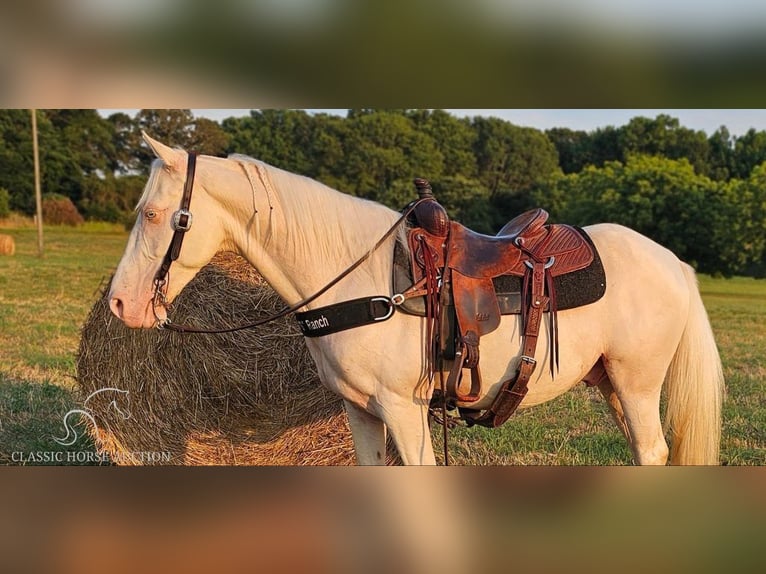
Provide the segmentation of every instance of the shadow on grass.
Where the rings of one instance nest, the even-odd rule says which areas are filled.
[[[75,393],[62,387],[48,383],[35,383],[0,379],[0,465],[107,465],[112,464],[102,456],[97,455],[93,441],[87,433],[80,415],[74,414],[68,418],[71,429],[77,434],[71,445],[62,445],[54,439],[67,437],[68,432],[63,419],[68,411],[80,407]],[[70,440],[74,439],[74,434],[69,433]]]

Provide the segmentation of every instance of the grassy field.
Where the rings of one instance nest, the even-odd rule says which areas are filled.
[[[57,460],[32,462],[70,464],[79,462],[66,459],[67,447],[60,446],[52,438],[65,436],[62,415],[77,405],[74,359],[79,339],[79,328],[119,260],[127,235],[120,227],[89,224],[80,229],[46,228],[44,258],[37,258],[35,230],[23,227],[0,230],[15,237],[17,249],[15,257],[0,257],[0,464],[18,464],[20,453],[43,451],[64,453]],[[630,464],[632,456],[614,424],[598,391],[580,386],[558,399],[520,413],[500,429],[455,429],[450,436],[451,462],[467,464]],[[732,465],[766,465],[766,281],[738,278],[728,280],[701,277],[701,288],[723,357],[728,393],[724,409],[722,462]],[[440,432],[434,432],[435,448],[440,449]],[[78,450],[93,448],[79,441]]]
[[[77,229],[67,228],[51,228],[45,230],[44,258],[37,257],[36,230],[27,228],[5,229],[0,228],[0,232],[14,236],[17,253],[11,257],[0,256],[0,463],[20,463],[18,453],[42,452],[65,453],[68,449],[54,442],[53,437],[65,437],[62,416],[77,405],[75,389],[75,358],[81,324],[119,260],[127,235],[121,228],[98,224]],[[94,450],[83,437],[78,444],[78,450]]]

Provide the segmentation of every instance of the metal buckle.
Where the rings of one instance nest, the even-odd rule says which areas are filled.
[[[173,226],[175,230],[182,231],[188,231],[191,227],[193,219],[191,212],[185,209],[180,209],[176,211],[173,217]],[[185,225],[181,225],[181,218],[186,215],[186,220]]]
[[[520,358],[521,361],[529,364],[533,366],[535,366],[537,362],[533,357],[525,356],[527,355],[522,355]]]

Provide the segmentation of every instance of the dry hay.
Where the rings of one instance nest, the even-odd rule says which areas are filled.
[[[77,377],[83,399],[98,389],[113,387],[130,393],[104,391],[90,398],[85,406],[93,413],[97,427],[89,429],[98,447],[120,464],[288,464],[337,465],[354,463],[353,445],[341,401],[319,384],[314,364],[293,317],[287,317],[263,327],[235,333],[210,335],[130,330],[110,313],[105,295],[94,306],[82,330],[82,337],[77,359]],[[224,327],[244,324],[282,308],[284,304],[241,257],[220,254],[181,292],[170,313],[175,321],[209,327]],[[170,452],[170,460],[154,460],[140,453]]]
[[[0,255],[9,255],[11,256],[15,254],[15,242],[12,236],[4,234],[0,234]]]
[[[84,223],[84,219],[77,209],[75,205],[69,197],[54,193],[46,195],[43,199],[41,207],[43,220],[46,224],[59,225],[79,226]]]

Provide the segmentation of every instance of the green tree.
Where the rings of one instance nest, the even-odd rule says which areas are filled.
[[[117,177],[113,175],[101,179],[89,180],[83,191],[83,197],[80,203],[81,210],[89,218],[99,220],[117,222],[126,222],[132,220],[132,212],[140,197],[146,182],[146,176],[132,174]]]
[[[477,161],[479,178],[489,190],[492,197],[503,192],[521,193],[531,188],[537,181],[554,173],[556,168],[550,165],[553,158],[557,167],[558,161],[555,149],[548,139],[536,130],[519,127],[498,118],[475,117],[472,122],[477,134],[474,150]]]
[[[208,155],[219,156],[225,154],[231,144],[230,135],[219,123],[207,118],[195,118],[190,109],[141,109],[130,123],[123,117],[110,118],[119,126],[118,136],[121,142],[135,146],[133,161],[127,162],[131,170],[137,169],[147,175],[155,156],[141,140],[141,131],[145,131],[152,137],[168,145]]]
[[[11,209],[31,214],[35,211],[31,117],[29,110],[0,110],[0,186],[9,190]],[[62,193],[76,198],[79,192],[82,173],[68,148],[62,142],[62,138],[45,111],[37,110],[38,137],[40,156],[41,186],[44,193]]]
[[[135,121],[127,114],[120,112],[108,116],[107,121],[112,125],[113,141],[115,153],[114,158],[114,162],[110,167],[110,172],[125,174],[141,171],[140,158],[141,136]]]
[[[489,190],[478,180],[458,175],[454,176],[447,176],[431,182],[434,193],[441,203],[447,207],[451,218],[477,231],[490,234],[498,230],[498,226],[490,199]]]
[[[766,276],[766,209],[766,162],[754,168],[746,180],[732,180],[722,187],[723,200],[719,209],[719,226],[715,229],[714,240],[725,264],[721,271],[727,274],[744,273],[761,277]]]
[[[313,170],[310,175],[329,186],[341,190],[347,190],[351,188],[343,169],[345,154],[344,143],[348,138],[349,126],[347,120],[337,116],[325,114],[318,114],[313,116],[313,134],[311,138],[311,156],[313,164]]]
[[[702,131],[695,131],[681,126],[678,119],[662,113],[654,119],[643,117],[634,117],[627,125],[620,129],[620,143],[624,155],[635,154],[659,155],[672,159],[686,158],[694,168],[697,173],[705,175],[709,174],[710,147],[706,134]]]
[[[552,128],[545,132],[550,141],[554,144],[558,154],[560,166],[564,174],[577,173],[590,165],[601,167],[610,161],[625,161],[625,152],[621,138],[621,133],[624,128],[616,128],[612,125],[589,132],[564,128]]]
[[[205,118],[194,118],[192,130],[189,136],[188,149],[196,151],[202,154],[214,156],[220,156],[225,154],[229,146],[229,135],[226,133],[218,122]]]
[[[591,141],[589,146],[591,158],[590,164],[600,167],[611,161],[625,162],[625,153],[621,143],[621,128],[617,128],[613,126],[605,126],[607,127],[597,129],[593,132],[589,134]]]
[[[49,110],[45,112],[52,125],[57,132],[61,145],[66,147],[71,157],[84,176],[103,174],[111,171],[116,162],[115,136],[113,124],[100,116],[95,109],[76,109],[74,110]]]
[[[593,151],[593,138],[587,132],[580,130],[573,130],[566,128],[555,128],[546,130],[545,134],[555,147],[559,158],[559,164],[564,174],[576,173],[582,170],[585,166],[595,164],[596,162]]]
[[[187,109],[142,109],[136,115],[133,122],[134,133],[131,139],[137,146],[134,151],[136,160],[135,164],[139,171],[145,175],[149,173],[155,154],[140,140],[140,132],[144,131],[154,138],[170,146],[190,149],[189,145],[192,139],[194,120],[191,110]]]
[[[474,151],[474,147],[477,137],[476,131],[472,128],[470,119],[464,118],[457,118],[445,111],[436,109],[437,110],[410,110],[405,114],[413,120],[416,129],[423,132],[431,138],[443,158],[442,172],[446,177],[459,176],[466,178],[476,178],[478,173]]]
[[[50,171],[54,164],[59,166],[55,183],[55,188],[48,191],[65,195],[79,206],[86,183],[91,180],[99,180],[111,175],[113,166],[117,163],[113,125],[102,117],[94,109],[77,109],[73,110],[46,110],[45,114],[52,124],[55,134],[55,141],[48,141],[43,151],[43,160]]]
[[[732,177],[747,180],[755,167],[761,165],[766,159],[766,131],[757,131],[752,128],[742,136],[735,138],[733,157]]]
[[[721,126],[708,138],[710,153],[710,159],[709,174],[712,179],[719,181],[725,181],[729,179],[733,171],[734,153],[734,140],[725,126]]]
[[[314,175],[315,167],[311,152],[314,129],[314,121],[307,112],[296,110],[266,110],[252,110],[250,116],[242,118],[227,118],[223,123],[223,130],[229,138],[229,150],[248,155],[285,170],[310,176]]]
[[[629,157],[626,163],[608,162],[602,167],[589,166],[577,174],[569,174],[536,191],[535,198],[544,206],[548,203],[556,220],[582,225],[603,222],[610,222],[623,224],[653,239],[673,251],[681,258],[707,271],[721,270],[720,250],[711,239],[711,228],[717,225],[724,230],[726,223],[718,223],[723,212],[719,184],[697,173],[687,159],[673,160],[657,156],[635,155]]]
[[[384,197],[387,189],[398,179],[411,180],[415,177],[425,177],[429,179],[436,179],[442,175],[443,157],[431,137],[415,128],[413,121],[401,113],[384,111],[354,115],[347,120],[347,126],[342,143],[344,154],[340,167],[349,187],[345,190],[355,195],[372,199]]]
[[[472,124],[478,135],[474,148],[478,169],[478,179],[489,192],[495,216],[495,226],[502,225],[511,217],[532,206],[531,192],[546,181],[554,178],[561,173],[558,163],[558,155],[554,146],[544,133],[534,129],[519,127],[500,119],[475,117]]]
[[[9,204],[11,209],[32,213],[34,208],[33,158],[32,153],[31,118],[28,110],[11,110],[5,109],[0,111],[0,178],[0,187],[7,189],[9,193]],[[41,118],[39,123],[38,130],[44,130],[51,127],[46,122],[45,118]]]
[[[136,115],[134,122],[137,129],[145,131],[154,138],[168,145],[183,147],[190,139],[193,128],[194,118],[190,109],[142,109]]]

